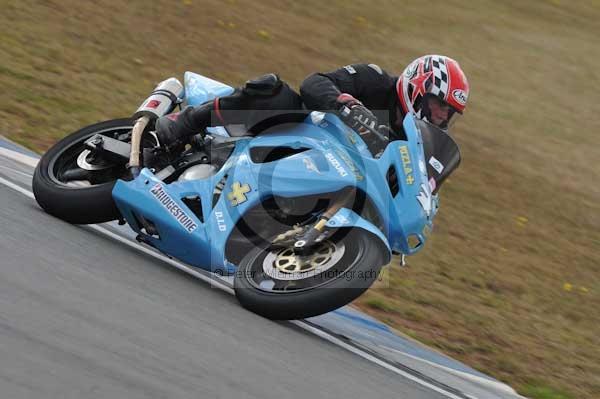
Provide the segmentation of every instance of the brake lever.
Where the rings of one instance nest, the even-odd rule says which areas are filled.
[[[377,130],[385,128],[389,131],[391,131],[391,129],[385,125],[381,125],[376,129],[373,128],[367,124],[357,119],[355,121],[362,127],[364,128],[371,133],[373,133],[382,143],[386,144],[389,142],[389,138],[384,135]]]

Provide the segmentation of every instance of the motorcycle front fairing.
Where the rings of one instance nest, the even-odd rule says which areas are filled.
[[[235,272],[235,266],[225,259],[225,249],[227,241],[237,223],[248,210],[258,205],[263,199],[274,196],[295,197],[338,191],[353,184],[353,175],[340,176],[341,164],[337,168],[329,167],[334,149],[327,133],[312,126],[302,124],[287,129],[276,135],[238,140],[232,153],[223,167],[214,175],[206,179],[165,184],[146,168],[132,181],[117,181],[113,190],[113,197],[121,213],[131,227],[150,245],[191,265],[213,271],[229,274]],[[283,146],[307,149],[303,152],[272,162],[252,162],[253,149],[263,147],[279,147]],[[184,204],[184,198],[199,198],[202,211],[200,217]],[[142,221],[149,221],[158,233],[158,237],[146,233]],[[317,166],[319,172],[310,172],[305,159],[311,159]],[[215,193],[218,186],[224,187],[214,205]]]
[[[437,210],[438,200],[429,183],[422,137],[413,117],[409,115],[403,120],[407,139],[390,142],[380,159],[374,159],[359,135],[349,128],[336,115],[313,112],[303,123],[284,126],[268,135],[238,139],[228,160],[217,173],[205,179],[165,184],[148,169],[143,169],[139,177],[130,182],[118,181],[113,189],[113,196],[120,211],[131,227],[148,243],[163,252],[180,259],[191,265],[222,273],[232,274],[237,267],[226,259],[225,252],[227,241],[236,225],[246,212],[270,197],[295,198],[337,192],[349,187],[361,190],[375,207],[380,222],[377,226],[358,212],[343,207],[327,224],[328,228],[354,227],[369,230],[391,250],[407,254],[415,253],[422,248]],[[234,90],[230,87],[196,74],[186,73],[186,93],[188,104],[195,101],[207,101],[219,95],[225,95]],[[291,149],[290,155],[266,162],[252,158],[260,149],[284,147]],[[184,202],[186,198],[197,198],[202,212],[193,212]],[[149,221],[157,233],[153,235],[144,229],[144,221]],[[226,135],[223,129],[215,134]]]
[[[383,222],[381,228],[388,242],[387,246],[394,251],[409,255],[417,252],[423,248],[438,208],[438,196],[434,195],[425,160],[424,140],[413,116],[408,114],[402,122],[407,140],[396,140],[389,143],[384,152],[378,159],[372,157],[363,141],[335,115],[328,114],[320,126],[338,138],[342,147],[337,149],[339,156],[351,170],[356,170],[357,177],[356,186],[365,192],[376,207]],[[395,175],[397,185],[393,181],[391,175]]]

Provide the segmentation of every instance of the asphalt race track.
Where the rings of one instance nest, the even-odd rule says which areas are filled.
[[[234,296],[174,267],[168,262],[108,236],[95,228],[70,225],[44,213],[30,196],[32,167],[0,154],[0,219],[3,234],[0,239],[0,398],[385,398],[518,398],[510,388],[494,389],[482,383],[452,383],[453,379],[435,381],[440,370],[424,373],[405,356],[388,363],[371,352],[336,344],[326,333],[312,333],[319,327],[313,322],[274,322],[250,313],[239,306]],[[335,321],[327,317],[322,323]]]

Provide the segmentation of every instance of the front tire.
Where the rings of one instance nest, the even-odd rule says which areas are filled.
[[[386,259],[385,250],[377,238],[365,231],[358,228],[336,232],[338,238],[322,245],[333,245],[343,251],[343,255],[336,260],[333,265],[322,271],[314,269],[311,272],[298,280],[284,281],[272,278],[273,273],[269,271],[269,259],[276,259],[276,253],[285,254],[285,250],[270,252],[269,249],[255,248],[242,259],[235,276],[234,285],[236,296],[242,306],[251,311],[270,319],[279,320],[300,319],[319,315],[333,310],[345,305],[358,297],[374,283]],[[324,260],[316,260],[323,264]],[[327,255],[316,255],[322,257]]]
[[[125,165],[112,164],[96,165],[98,171],[89,171],[79,168],[77,160],[85,149],[84,142],[95,134],[122,134],[131,130],[135,122],[130,119],[117,119],[98,123],[83,128],[65,137],[48,150],[41,158],[35,170],[32,181],[32,187],[37,203],[48,213],[72,224],[90,224],[106,222],[120,218],[120,214],[112,197],[112,190],[116,180],[125,173]],[[88,175],[92,182],[70,181],[64,178],[66,173]]]

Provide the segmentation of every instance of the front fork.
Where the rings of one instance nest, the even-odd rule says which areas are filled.
[[[353,188],[345,190],[342,193],[338,194],[331,206],[324,212],[314,224],[295,241],[294,248],[300,252],[305,251],[321,241],[324,237],[323,233],[329,220],[342,208],[347,204],[349,198],[354,198],[355,190],[356,189]]]

